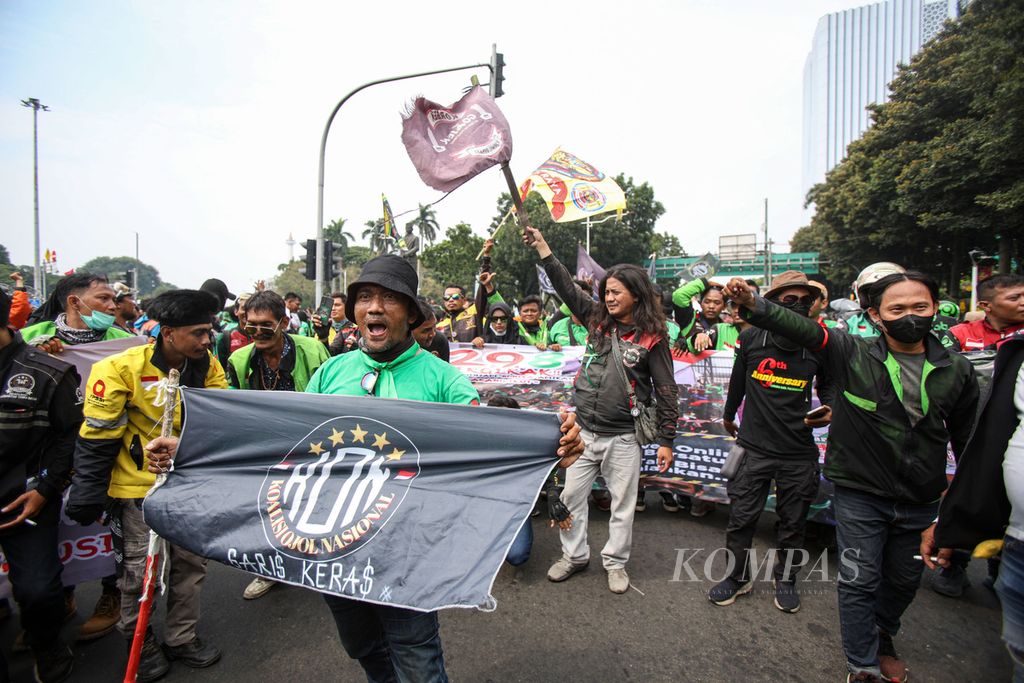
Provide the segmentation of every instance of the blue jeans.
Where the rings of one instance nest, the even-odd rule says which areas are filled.
[[[1008,536],[1004,540],[1004,547],[1002,551],[1002,560],[995,588],[1001,602],[1003,618],[1002,637],[1014,663],[1013,683],[1024,683],[1024,542]]]
[[[922,561],[913,559],[920,546],[920,533],[936,518],[938,503],[918,504],[896,502],[866,492],[836,485],[834,497],[839,559],[838,602],[843,647],[849,670],[854,673],[867,672],[880,675],[878,653],[878,633],[880,629],[895,637],[900,627],[900,618],[915,596],[924,566]]]
[[[514,540],[507,554],[506,561],[513,566],[519,566],[525,564],[529,559],[531,552],[534,535],[533,534],[531,518],[527,518]]]
[[[419,612],[404,608],[367,603],[325,594],[324,598],[335,619],[342,645],[350,657],[359,661],[370,683],[447,683],[448,679],[444,668],[443,655],[436,612]]]

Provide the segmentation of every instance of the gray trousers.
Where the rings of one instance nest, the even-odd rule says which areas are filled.
[[[603,565],[606,570],[624,568],[630,554],[641,453],[634,433],[601,437],[586,429],[580,429],[586,450],[566,472],[566,483],[560,498],[574,517],[571,530],[560,532],[563,557],[574,564],[583,564],[589,560],[590,550],[587,540],[588,508],[587,499],[598,473],[603,475],[612,498],[609,523],[609,538],[601,552]]]
[[[199,619],[201,586],[206,574],[206,560],[178,546],[167,544],[169,551],[169,570],[167,580],[167,612],[164,641],[171,646],[179,646],[192,641],[196,636],[196,626]],[[124,553],[123,574],[120,580],[121,593],[121,615],[118,627],[122,634],[129,640],[133,637],[139,612],[139,601],[143,587],[150,531],[144,520],[140,506],[142,501],[133,499],[119,499]]]

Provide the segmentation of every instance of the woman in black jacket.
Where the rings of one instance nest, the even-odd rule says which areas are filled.
[[[587,541],[587,496],[599,472],[604,478],[612,497],[609,525],[609,539],[602,550],[602,562],[608,574],[609,590],[622,594],[630,587],[625,565],[629,557],[642,445],[635,434],[634,412],[642,407],[631,403],[628,392],[632,389],[639,403],[656,403],[658,460],[659,469],[666,472],[673,460],[672,448],[678,416],[678,401],[664,313],[646,271],[635,265],[622,264],[611,267],[600,282],[598,302],[575,284],[566,268],[555,258],[539,230],[527,226],[524,241],[536,248],[552,285],[573,314],[588,326],[588,343],[574,383],[576,413],[587,450],[567,472],[565,488],[560,497],[576,521],[571,529],[561,531],[562,556],[549,570],[548,579],[559,583],[588,565],[590,551]],[[622,370],[614,366],[616,356],[621,357]],[[612,348],[617,342],[620,353],[616,354]],[[623,374],[631,386],[624,385]]]

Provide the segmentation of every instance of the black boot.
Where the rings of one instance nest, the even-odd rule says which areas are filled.
[[[217,662],[221,658],[221,653],[217,647],[202,642],[198,636],[191,641],[179,646],[164,645],[164,649],[168,657],[173,660],[177,660],[188,666],[195,668],[204,668]]]
[[[152,631],[147,631],[142,647],[136,680],[143,683],[156,680],[162,677],[169,671],[170,663],[157,643]],[[131,649],[131,640],[128,644],[129,656]]]
[[[35,660],[35,674],[36,680],[42,683],[59,683],[68,679],[73,671],[74,657],[69,647],[59,641],[55,641],[52,645],[44,647],[32,646],[32,650]]]

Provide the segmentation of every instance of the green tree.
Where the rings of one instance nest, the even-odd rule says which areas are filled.
[[[436,219],[435,211],[430,207],[433,205],[426,205],[419,204],[417,216],[410,222],[418,228],[421,238],[429,244],[433,244],[437,236],[440,227]]]
[[[794,253],[801,252],[809,252],[818,251],[822,243],[822,225],[816,226],[808,225],[800,228],[796,231],[790,241],[789,245],[790,251]]]
[[[444,284],[452,283],[461,285],[472,291],[479,265],[475,258],[483,246],[484,239],[473,234],[470,226],[465,223],[460,223],[446,230],[446,239],[422,251],[421,258],[423,265],[432,277]]]
[[[325,239],[342,244],[343,251],[347,251],[351,243],[355,241],[354,235],[344,230],[346,219],[340,218],[331,221],[331,223],[324,227],[324,235]]]
[[[362,239],[368,240],[371,252],[375,255],[383,253],[387,241],[384,237],[382,231],[382,223],[377,220],[367,220],[364,225],[366,226],[361,235]]]
[[[112,281],[123,281],[126,271],[130,269],[136,269],[136,286],[141,296],[149,296],[155,293],[162,285],[166,285],[165,289],[173,289],[174,285],[164,283],[155,267],[131,257],[125,256],[121,257],[97,257],[84,264],[77,270],[104,275]]]
[[[618,220],[613,213],[599,216],[597,220],[609,219],[601,223],[593,223],[591,229],[591,254],[598,263],[606,267],[619,263],[640,264],[653,250],[655,223],[664,212],[664,206],[654,198],[654,190],[647,182],[637,185],[632,178],[620,174],[615,180],[627,195],[627,212]],[[508,298],[515,298],[539,292],[536,270],[536,251],[522,244],[521,235],[513,219],[509,218],[496,238],[493,258],[497,287]],[[524,203],[531,224],[541,230],[557,258],[574,272],[576,266],[578,245],[586,242],[586,229],[583,222],[559,223],[554,222],[543,199],[536,193],[530,193]],[[492,230],[502,220],[511,204],[511,196],[505,192],[498,199],[497,212],[492,224]]]
[[[361,269],[364,264],[374,256],[370,248],[359,245],[349,247],[346,257],[346,265],[356,267]]]
[[[304,307],[316,307],[317,303],[314,299],[315,293],[315,282],[305,279],[305,261],[295,260],[288,263],[279,265],[277,274],[268,281],[268,288],[283,296],[289,292],[295,292],[302,296]]]
[[[658,254],[658,256],[687,256],[687,253],[676,236],[666,231],[654,234],[651,241],[651,251]]]
[[[800,247],[815,247],[822,252],[825,273],[831,280],[848,281],[866,264],[887,259],[934,274],[955,294],[969,264],[965,253],[973,248],[1000,254],[1000,269],[1007,270],[1024,233],[1024,6],[1013,0],[977,0],[968,6],[960,22],[951,24],[931,42],[893,79],[890,102],[871,107],[873,127],[848,147],[847,157],[807,194],[817,208],[810,227],[796,235]]]
[[[9,286],[13,284],[10,279],[10,275],[15,272],[19,272],[23,277],[31,296],[35,296],[33,285],[33,270],[31,266],[27,265],[9,264],[0,264],[0,283]],[[47,293],[52,292],[55,285],[64,277],[62,273],[43,273],[46,285]]]
[[[4,245],[0,245],[0,265],[10,265],[11,263],[9,253],[7,249]]]

